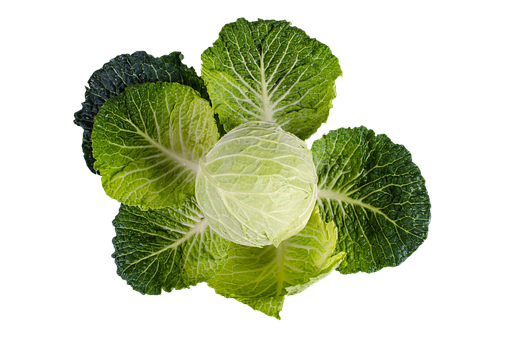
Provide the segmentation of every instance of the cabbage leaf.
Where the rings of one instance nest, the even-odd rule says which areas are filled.
[[[88,82],[89,87],[86,87],[85,100],[82,104],[82,109],[75,113],[74,123],[84,129],[82,147],[86,164],[93,173],[99,173],[94,168],[95,160],[93,156],[91,136],[95,117],[103,104],[109,99],[118,95],[131,85],[161,81],[168,82],[176,82],[190,86],[200,93],[201,97],[208,100],[208,94],[202,79],[198,76],[193,68],[188,67],[182,63],[183,55],[179,52],[175,52],[156,58],[143,51],[139,51],[132,54],[122,54],[112,59],[101,68],[93,73]]]
[[[335,251],[337,240],[337,232],[333,223],[324,223],[320,216],[318,208],[315,208],[307,224],[303,230],[294,236],[284,241],[277,247],[272,245],[261,248],[235,245],[230,248],[227,262],[222,270],[212,279],[207,283],[219,294],[229,298],[233,298],[269,315],[279,318],[279,312],[283,305],[284,296],[301,292],[312,284],[323,278],[340,265],[345,256],[345,252]]]
[[[279,320],[286,296],[300,293],[335,270],[345,274],[377,271],[385,267],[399,265],[417,249],[427,237],[431,206],[424,179],[406,148],[364,127],[334,130],[313,143],[310,151],[304,141],[326,120],[336,94],[335,81],[342,73],[338,61],[328,47],[286,21],[260,20],[251,23],[242,18],[224,26],[214,44],[202,54],[204,84],[194,70],[182,64],[179,51],[157,59],[143,52],[119,55],[90,77],[83,108],[75,114],[75,124],[84,128],[83,149],[86,162],[91,170],[102,175],[101,181],[106,194],[122,203],[113,223],[117,235],[113,238],[116,272],[137,292],[154,295],[207,282],[219,295],[239,301]]]
[[[312,151],[319,179],[317,202],[325,221],[334,221],[338,229],[338,250],[347,253],[347,265],[337,268],[341,273],[374,272],[388,266],[397,266],[413,253],[426,239],[430,217],[430,203],[424,180],[418,167],[412,162],[411,155],[404,146],[395,144],[385,135],[375,135],[373,131],[363,127],[351,129],[342,128],[334,131],[313,142]]]
[[[329,47],[310,37],[303,31],[290,25],[288,21],[260,20],[251,23],[244,19],[239,19],[234,23],[228,24],[223,27],[216,42],[202,54],[202,77],[206,83],[213,107],[227,131],[249,120],[260,120],[276,122],[286,131],[290,132],[304,140],[311,136],[327,118],[332,101],[335,97],[335,79],[342,75],[338,60],[331,52]]]
[[[102,107],[96,117],[92,136],[93,146],[93,154],[96,159],[95,168],[101,172],[103,188],[108,195],[126,205],[139,206],[144,209],[158,209],[185,202],[185,200],[194,195],[194,186],[199,159],[210,150],[219,138],[213,112],[208,101],[200,97],[199,93],[190,87],[176,83],[158,83],[135,84],[127,88],[122,94],[107,101]]]
[[[144,211],[138,208],[122,205],[117,216],[113,222],[116,232],[113,242],[115,249],[113,256],[117,266],[117,273],[135,290],[144,294],[160,294],[162,290],[169,292],[174,289],[182,289],[210,279],[222,268],[227,258],[227,251],[231,243],[218,236],[210,227],[193,199],[180,206],[175,206],[163,209]]]
[[[198,203],[207,218],[212,228],[222,236],[238,244],[260,247],[271,244],[278,246],[281,241],[294,235],[305,226],[315,205],[317,177],[311,153],[305,142],[292,134],[282,130],[279,125],[269,122],[251,121],[237,127],[223,137],[200,163],[196,184],[196,195]]]

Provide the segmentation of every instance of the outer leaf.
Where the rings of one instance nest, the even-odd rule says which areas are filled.
[[[339,265],[346,255],[340,252],[333,253],[337,242],[337,233],[333,223],[325,224],[321,219],[318,208],[315,209],[307,225],[301,232],[281,243],[277,248],[271,245],[261,248],[242,246],[235,246],[229,250],[229,257],[223,270],[207,283],[221,295],[238,300],[269,315],[277,317],[282,306],[284,295],[293,294],[303,290],[314,282],[325,276]]]
[[[397,266],[415,251],[426,238],[430,219],[430,203],[424,180],[418,167],[412,162],[410,153],[401,145],[396,145],[385,135],[375,135],[373,131],[363,127],[351,129],[341,129],[331,132],[313,143],[312,150],[319,180],[318,205],[325,221],[334,221],[339,231],[339,239],[338,250],[347,253],[347,266],[337,268],[341,273],[372,272],[388,266]]]
[[[244,19],[240,19],[233,23],[225,25],[221,31],[218,40],[202,54],[202,76],[205,80],[214,108],[227,131],[249,120],[260,120],[277,122],[286,131],[290,132],[302,139],[310,137],[327,118],[331,103],[335,96],[335,79],[342,75],[338,60],[327,46],[307,36],[305,32],[295,27],[291,27],[289,22],[284,21],[264,20],[249,22]]]
[[[275,317],[276,319],[280,320],[281,318],[279,314],[283,307],[285,296],[280,296],[276,297],[272,297],[260,298],[234,298],[237,300],[249,306],[255,310],[259,311],[269,316]]]
[[[169,82],[176,82],[190,86],[200,93],[202,97],[208,100],[208,95],[202,79],[197,76],[194,68],[189,68],[181,62],[183,56],[180,52],[176,52],[156,58],[142,51],[131,54],[122,54],[109,61],[100,69],[94,72],[88,82],[89,87],[86,87],[85,100],[82,104],[82,109],[75,113],[74,123],[84,129],[82,147],[87,166],[94,173],[98,173],[93,167],[95,160],[92,153],[92,146],[91,137],[94,119],[101,107],[108,99],[116,96],[124,91],[126,87],[134,84],[153,83],[158,81]]]
[[[121,206],[119,213],[113,222],[116,229],[116,236],[113,240],[115,250],[114,257],[118,268],[117,273],[135,290],[145,294],[160,294],[162,290],[167,291],[185,288],[207,280],[214,276],[222,267],[227,257],[227,250],[231,243],[218,236],[209,228],[206,220],[202,215],[193,199],[182,205],[159,210],[142,211],[136,207]]]
[[[208,152],[218,139],[218,134],[211,107],[208,102],[190,87],[176,83],[148,83],[130,86],[120,95],[107,101],[102,107],[96,118],[92,137],[94,153],[96,159],[95,168],[101,172],[103,187],[108,195],[124,204],[140,206],[144,209],[157,209],[181,203],[194,194],[194,185],[199,159]]]

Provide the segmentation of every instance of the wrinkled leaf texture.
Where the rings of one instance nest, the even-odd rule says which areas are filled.
[[[335,95],[335,80],[342,75],[338,60],[331,52],[328,46],[308,36],[305,32],[286,21],[262,20],[250,22],[242,18],[224,26],[213,45],[202,53],[202,76],[206,83],[213,107],[227,132],[245,122],[253,120],[271,121],[277,123],[285,130],[304,140],[311,136],[327,118]]]
[[[93,173],[100,174],[94,167],[95,160],[92,153],[92,147],[91,136],[95,117],[103,104],[109,99],[121,94],[128,86],[145,83],[154,83],[158,81],[169,82],[176,82],[190,86],[200,93],[202,97],[208,100],[208,94],[203,82],[192,67],[188,67],[182,63],[183,55],[179,52],[175,52],[156,58],[143,51],[139,51],[132,54],[122,54],[112,59],[101,68],[93,73],[88,82],[85,94],[85,100],[82,104],[82,109],[75,113],[74,123],[84,129],[82,147],[86,164]]]
[[[117,234],[113,239],[115,251],[113,255],[117,266],[117,273],[135,290],[143,294],[157,295],[164,291],[169,292],[174,289],[182,289],[210,279],[222,268],[227,258],[227,250],[232,244],[219,236],[209,228],[206,220],[195,203],[194,198],[181,205],[177,205],[164,209],[144,211],[138,208],[121,205],[119,212],[113,222]]]
[[[271,245],[261,248],[235,245],[229,249],[227,261],[223,269],[207,283],[219,294],[228,298],[233,298],[248,305],[254,309],[279,319],[279,313],[286,295],[291,295],[299,293],[326,276],[339,266],[346,254],[336,250],[337,238],[337,232],[333,223],[324,223],[316,206],[304,230],[284,241],[277,247]]]
[[[157,209],[183,202],[194,194],[194,188],[199,160],[212,148],[219,138],[213,111],[208,101],[200,97],[199,93],[190,87],[178,83],[158,82],[132,85],[121,94],[108,100],[101,108],[95,120],[92,136],[93,154],[96,159],[95,168],[102,173],[102,184],[107,194],[121,203],[146,209]]]
[[[337,250],[347,252],[347,260],[337,269],[344,274],[355,273],[361,271],[371,273],[387,267],[400,265],[426,240],[430,218],[430,202],[424,179],[419,169],[412,161],[411,154],[404,146],[395,144],[384,134],[376,135],[373,131],[363,127],[351,129],[342,128],[332,131],[313,143],[312,152],[319,179],[317,202],[325,222],[334,221],[338,229],[339,237]]]

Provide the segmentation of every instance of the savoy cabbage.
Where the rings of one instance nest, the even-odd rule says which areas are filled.
[[[84,128],[83,151],[87,166],[101,177],[106,194],[122,203],[113,223],[116,230],[113,255],[120,275],[135,290],[144,294],[157,294],[206,282],[219,294],[242,302],[277,319],[286,296],[300,292],[335,270],[341,273],[372,272],[401,263],[426,240],[430,218],[430,203],[424,180],[406,148],[364,127],[336,129],[315,141],[310,151],[305,142],[326,120],[336,94],[335,81],[342,73],[338,61],[328,47],[285,21],[240,19],[223,27],[217,41],[203,53],[201,77],[182,63],[179,51],[156,59],[144,52],[120,55],[92,74],[81,111],[75,113],[75,123]]]

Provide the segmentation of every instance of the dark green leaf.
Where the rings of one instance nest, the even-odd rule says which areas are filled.
[[[375,135],[373,131],[363,127],[351,129],[341,129],[331,132],[313,143],[312,152],[319,179],[318,205],[325,221],[334,221],[339,231],[338,251],[347,252],[346,265],[342,265],[337,269],[344,274],[362,271],[370,273],[389,266],[397,266],[413,253],[423,242],[427,236],[430,217],[430,202],[423,178],[418,167],[412,162],[411,155],[404,146],[395,144],[385,135]]]
[[[89,87],[86,87],[85,100],[82,104],[82,109],[75,113],[74,123],[84,129],[82,147],[86,164],[93,173],[99,173],[93,167],[95,160],[92,154],[91,135],[93,127],[94,119],[102,105],[109,99],[120,94],[129,86],[134,84],[153,83],[158,81],[169,82],[176,82],[190,86],[200,93],[202,97],[208,100],[208,95],[202,79],[196,75],[195,70],[184,65],[181,61],[183,57],[179,51],[157,58],[150,55],[143,51],[139,51],[132,54],[122,54],[109,61],[100,69],[94,72],[88,82]]]

